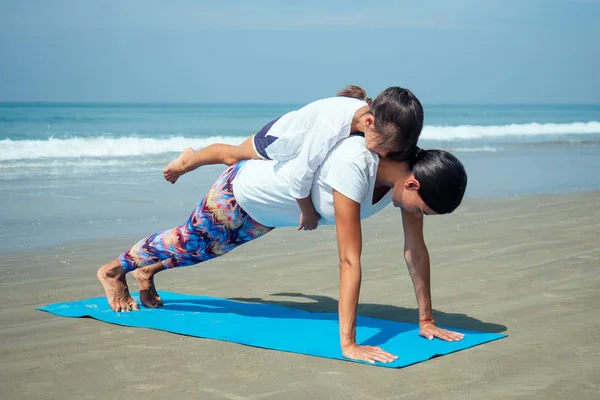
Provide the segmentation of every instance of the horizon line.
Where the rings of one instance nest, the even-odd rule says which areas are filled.
[[[293,105],[308,104],[316,100],[306,102],[300,101],[275,101],[271,102],[259,101],[162,101],[65,101],[29,100],[21,101],[10,101],[0,100],[0,105]],[[600,103],[592,103],[574,102],[570,103],[517,102],[513,103],[495,102],[486,102],[476,103],[472,102],[458,103],[450,103],[436,102],[434,103],[423,103],[424,106],[520,106],[600,106]]]

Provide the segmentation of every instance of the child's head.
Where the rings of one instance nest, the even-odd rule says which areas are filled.
[[[424,113],[422,105],[415,95],[407,89],[396,87],[388,88],[371,101],[364,90],[357,86],[349,86],[338,93],[338,96],[351,97],[365,100],[370,107],[370,113],[365,114],[364,128],[365,139],[367,147],[383,156],[394,154],[398,157],[408,158],[414,153],[424,122]]]
[[[463,164],[451,153],[441,150],[425,150],[417,149],[414,156],[407,161],[411,176],[394,185],[393,202],[396,207],[400,207],[410,212],[430,214],[447,214],[452,212],[461,204],[467,185],[467,175]]]

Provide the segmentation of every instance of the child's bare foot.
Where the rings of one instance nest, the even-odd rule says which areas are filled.
[[[163,172],[164,178],[171,183],[175,183],[181,175],[185,174],[189,165],[189,160],[194,153],[193,148],[187,148],[174,160],[169,163]]]
[[[125,272],[118,261],[117,259],[100,268],[97,272],[97,277],[104,289],[109,304],[112,309],[117,312],[127,312],[133,310],[139,310],[138,304],[130,296],[125,277]]]
[[[140,301],[148,308],[155,308],[159,307],[163,305],[162,300],[157,291],[154,284],[153,278],[153,274],[145,268],[140,268],[132,272],[133,277],[135,278],[139,286]]]

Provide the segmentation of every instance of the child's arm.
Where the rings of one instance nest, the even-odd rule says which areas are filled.
[[[290,187],[289,192],[295,199],[304,199],[309,196],[313,184],[314,174],[324,161],[331,149],[340,141],[346,137],[341,135],[339,130],[332,126],[330,122],[325,120],[318,119],[304,137],[297,155],[288,162],[287,167],[290,177]]]
[[[290,174],[291,185],[289,192],[297,201],[302,213],[298,229],[310,230],[316,229],[320,217],[314,207],[310,194],[312,187],[315,173],[327,156],[329,152],[338,142],[344,138],[328,121],[322,120],[317,120],[310,131],[306,134],[301,148],[296,157],[290,159],[287,167]]]
[[[302,213],[298,230],[311,230],[316,229],[319,222],[320,216],[316,211],[310,195],[313,183],[315,173],[321,165],[333,147],[341,140],[346,137],[341,135],[339,130],[334,127],[326,120],[319,119],[306,134],[296,157],[289,160],[288,165],[290,176],[290,194],[295,198]]]
[[[222,144],[213,144],[203,148],[195,152],[190,148],[183,151],[178,158],[169,163],[163,172],[165,179],[174,184],[180,176],[186,173],[205,165],[222,164],[231,165],[242,160],[255,159],[259,158],[254,149],[253,144],[253,137],[251,137],[238,146]]]
[[[296,199],[296,200],[301,211],[300,223],[297,230],[313,230],[317,228],[320,217],[315,208],[310,195],[308,197],[301,199]]]

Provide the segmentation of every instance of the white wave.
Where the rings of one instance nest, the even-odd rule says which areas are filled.
[[[15,141],[8,139],[0,141],[0,161],[47,158],[76,158],[99,157],[126,157],[152,155],[174,152],[179,152],[188,147],[198,149],[213,143],[239,144],[245,139],[242,137],[216,137],[196,138],[176,137],[164,139],[141,138],[133,137],[111,138],[102,137],[90,138],[78,138],[62,139],[50,138],[46,140],[25,140]]]
[[[462,147],[448,149],[451,151],[454,152],[496,152],[504,150],[501,148],[492,147],[486,146],[482,146],[484,147]]]
[[[51,138],[44,140],[14,140],[8,139],[0,140],[0,162],[20,160],[80,158],[107,157],[129,157],[155,155],[182,151],[185,147],[201,148],[213,143],[239,144],[243,141],[244,137],[228,136],[216,136],[204,138],[192,138],[180,136],[168,138],[155,138],[123,137],[119,138],[101,137],[83,138],[79,137],[65,138]],[[506,136],[536,136],[545,135],[600,134],[600,122],[593,121],[564,124],[541,124],[535,123],[498,126],[473,126],[469,125],[455,126],[425,126],[421,136],[422,140],[458,141],[468,139],[492,138]]]
[[[36,169],[49,169],[68,168],[72,170],[82,170],[109,167],[145,167],[162,164],[167,164],[165,163],[171,159],[166,157],[160,157],[159,159],[151,158],[130,157],[126,158],[123,157],[119,158],[85,158],[69,159],[65,158],[53,159],[46,159],[48,158],[38,159],[12,160],[0,163],[0,171]]]
[[[536,123],[489,126],[466,125],[456,126],[425,126],[421,135],[421,139],[430,140],[449,140],[474,139],[491,137],[514,136],[566,135],[575,134],[600,134],[600,122],[594,121],[589,122],[581,122],[562,124],[545,123],[545,124]]]

